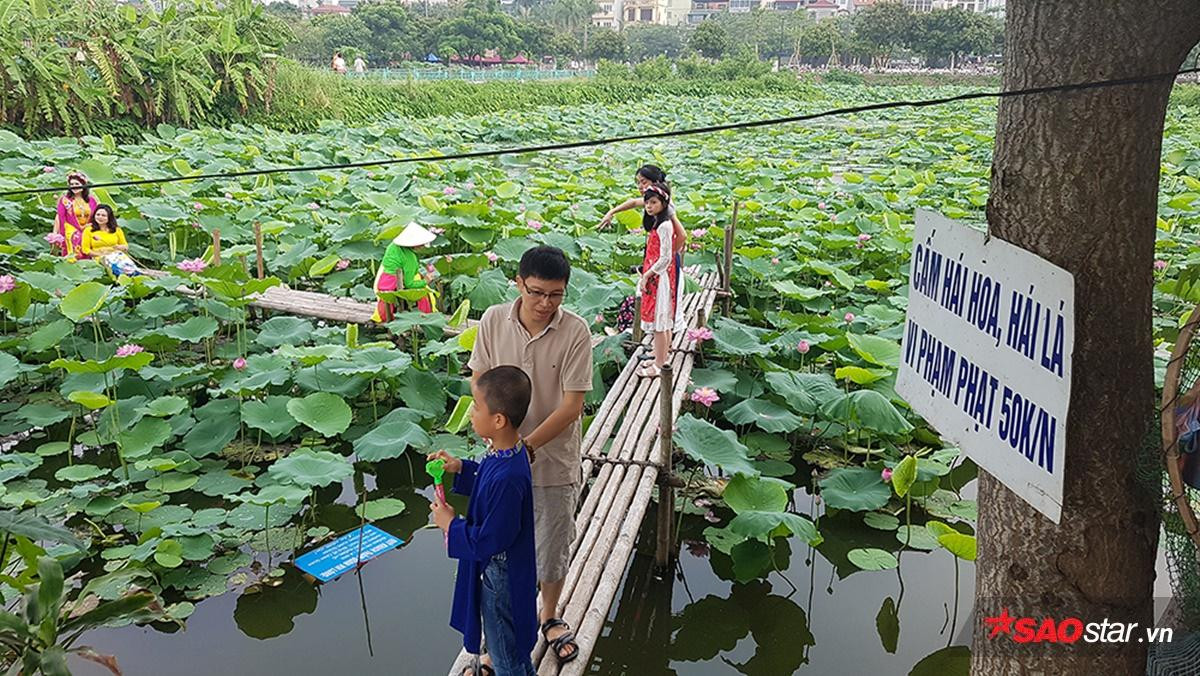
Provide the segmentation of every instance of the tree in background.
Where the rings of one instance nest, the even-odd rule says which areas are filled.
[[[559,28],[574,32],[584,29],[590,24],[592,15],[599,9],[594,0],[551,0],[541,6],[550,23]]]
[[[598,29],[592,33],[584,55],[588,58],[594,60],[605,59],[615,61],[622,61],[626,58],[628,47],[624,34],[611,29]]]
[[[628,58],[632,61],[637,62],[662,56],[669,58],[676,58],[684,52],[684,35],[682,27],[636,24],[626,28],[623,32],[626,37],[628,48]]]
[[[797,56],[807,62],[819,65],[837,65],[838,59],[849,52],[850,44],[837,22],[827,20],[823,21],[811,22],[803,28],[798,37],[794,48]]]
[[[369,33],[367,48],[368,60],[382,64],[403,60],[405,53],[417,58],[424,57],[424,52],[417,44],[417,23],[407,6],[393,0],[373,0],[355,8],[352,15],[360,20]]]
[[[371,32],[360,18],[353,14],[348,15],[329,15],[319,17],[312,22],[320,32],[320,43],[321,49],[318,55],[309,54],[309,58],[318,57],[327,61],[335,52],[347,49],[354,49],[364,52],[370,53]]]
[[[523,50],[523,45],[517,23],[511,16],[500,11],[498,0],[467,0],[462,13],[441,23],[437,30],[438,53],[466,56],[482,55],[491,50],[496,50],[503,56],[510,57]]]
[[[564,60],[575,59],[581,55],[581,47],[580,42],[573,33],[562,31],[564,32],[554,32],[546,47],[546,52],[557,59]]]
[[[784,12],[780,11],[770,11],[757,8],[749,12],[731,13],[727,12],[714,15],[713,20],[718,22],[727,34],[731,45],[746,45],[760,58],[765,59],[786,59],[791,57],[800,34],[806,27],[814,23],[805,11]]]
[[[888,1],[876,4],[865,8],[854,15],[854,27],[856,35],[870,56],[872,65],[878,67],[886,67],[894,51],[904,43],[905,39],[910,33],[910,25],[913,19],[913,13],[900,3]]]
[[[969,54],[984,55],[994,52],[1003,30],[997,19],[983,14],[971,12],[956,7],[944,10],[940,9],[914,15],[910,21],[906,39],[908,46],[925,57],[926,65],[931,67],[948,62],[952,70],[962,57]]]
[[[710,18],[702,21],[688,38],[688,46],[705,57],[714,59],[723,57],[730,51],[732,44],[729,36],[723,26],[716,20]]]

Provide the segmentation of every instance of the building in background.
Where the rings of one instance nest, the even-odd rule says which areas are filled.
[[[615,0],[604,0],[597,3],[598,11],[592,15],[591,25],[606,28],[619,28],[618,16],[620,11],[620,3]]]
[[[686,22],[690,24],[697,24],[717,13],[729,11],[730,0],[692,0],[690,8],[686,16]]]
[[[832,18],[839,13],[839,5],[831,0],[816,0],[805,5],[805,9],[811,18],[818,21]]]

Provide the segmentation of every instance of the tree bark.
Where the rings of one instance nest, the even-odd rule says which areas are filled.
[[[1155,397],[1152,366],[1152,266],[1162,134],[1171,79],[1143,84],[1003,99],[999,106],[988,216],[990,233],[1031,251],[1074,274],[1076,321],[1062,521],[1056,526],[989,475],[980,476],[973,675],[1053,674],[1058,675],[1143,674],[1147,645],[1137,642],[1138,632],[1152,624],[1152,587],[1159,528],[1157,489],[1139,483],[1134,473],[1152,429]],[[1007,6],[1004,90],[1163,73],[1176,70],[1200,36],[1200,4],[1194,0],[1159,0],[1153,3],[1010,0]],[[1108,619],[1140,622],[1131,642],[1106,649],[1096,644],[1016,643],[1004,635],[991,639],[984,619],[1007,607],[1012,616],[1080,618],[1084,624]]]

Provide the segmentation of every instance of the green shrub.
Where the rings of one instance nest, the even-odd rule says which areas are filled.
[[[289,131],[308,131],[316,129],[322,119],[335,119],[351,124],[362,124],[391,114],[414,118],[454,114],[472,115],[509,110],[531,109],[542,106],[601,105],[616,104],[656,97],[755,96],[773,95],[808,99],[819,96],[814,86],[798,79],[790,73],[768,74],[757,78],[723,79],[712,77],[692,79],[670,76],[661,79],[637,77],[624,65],[612,64],[607,77],[549,82],[499,82],[467,83],[460,81],[417,82],[355,79],[307,68],[289,61],[280,63],[269,109],[241,120]],[[614,77],[618,68],[624,75]]]
[[[597,63],[596,74],[597,78],[620,80],[628,78],[631,72],[628,66],[622,63],[616,62],[606,59],[602,59]]]
[[[1171,94],[1170,103],[1173,105],[1195,106],[1200,107],[1200,84],[1181,84],[1175,86]]]
[[[831,70],[823,75],[823,80],[828,83],[836,84],[857,85],[861,85],[865,82],[862,75],[842,70]]]
[[[665,57],[661,55],[652,59],[643,61],[635,65],[633,69],[633,75],[636,80],[646,82],[662,82],[670,79],[675,76],[671,61]]]

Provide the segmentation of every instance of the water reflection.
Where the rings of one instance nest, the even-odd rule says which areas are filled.
[[[640,551],[632,560],[618,599],[599,638],[590,673],[647,676],[741,674],[752,675],[873,673],[955,676],[970,659],[966,648],[951,644],[955,565],[947,552],[908,552],[901,556],[901,571],[858,572],[845,556],[855,546],[898,550],[894,534],[868,528],[859,521],[826,514],[820,522],[826,540],[817,551],[797,543],[778,543],[762,561],[765,577],[740,584],[731,558],[703,544],[704,518],[685,517],[678,574],[664,579],[654,570],[652,551]],[[232,593],[199,603],[184,632],[168,636],[151,628],[102,630],[88,635],[87,642],[103,652],[116,654],[126,674],[168,676],[198,673],[194,665],[204,664],[204,671],[322,675],[336,671],[358,674],[443,674],[461,645],[460,637],[447,626],[454,570],[437,531],[423,530],[428,518],[426,486],[403,462],[385,463],[379,476],[359,484],[369,500],[388,497],[404,501],[405,511],[376,525],[406,540],[405,546],[369,562],[361,570],[319,587],[288,566],[279,586],[239,595]],[[352,509],[358,490],[349,480],[343,487],[331,486],[319,495],[321,505],[302,527],[325,527],[335,534],[357,527],[362,520]],[[960,636],[973,594],[973,567],[960,564]],[[71,663],[76,676],[105,673],[85,663]],[[648,521],[639,542],[653,548],[653,524]]]
[[[311,614],[317,609],[318,590],[296,569],[287,566],[282,584],[274,587],[258,586],[254,591],[244,592],[238,599],[233,614],[237,627],[248,637],[263,640],[277,637],[291,632],[294,627],[294,619],[301,614]]]
[[[701,544],[697,538],[707,524],[701,519],[685,518],[681,534],[684,540],[677,578],[663,581],[654,571],[652,552],[640,551],[632,562],[618,601],[598,642],[591,673],[667,675],[745,674],[751,676],[858,673],[964,675],[969,672],[969,648],[952,644],[955,563],[946,552],[908,552],[901,555],[900,571],[861,572],[846,560],[846,552],[857,547],[877,547],[895,552],[900,548],[893,533],[869,529],[860,520],[827,516],[820,525],[827,538],[820,548],[775,546],[772,571],[765,578],[739,584],[731,558]],[[958,567],[961,599],[973,596],[973,568],[965,564]],[[654,542],[644,529],[641,542]]]

